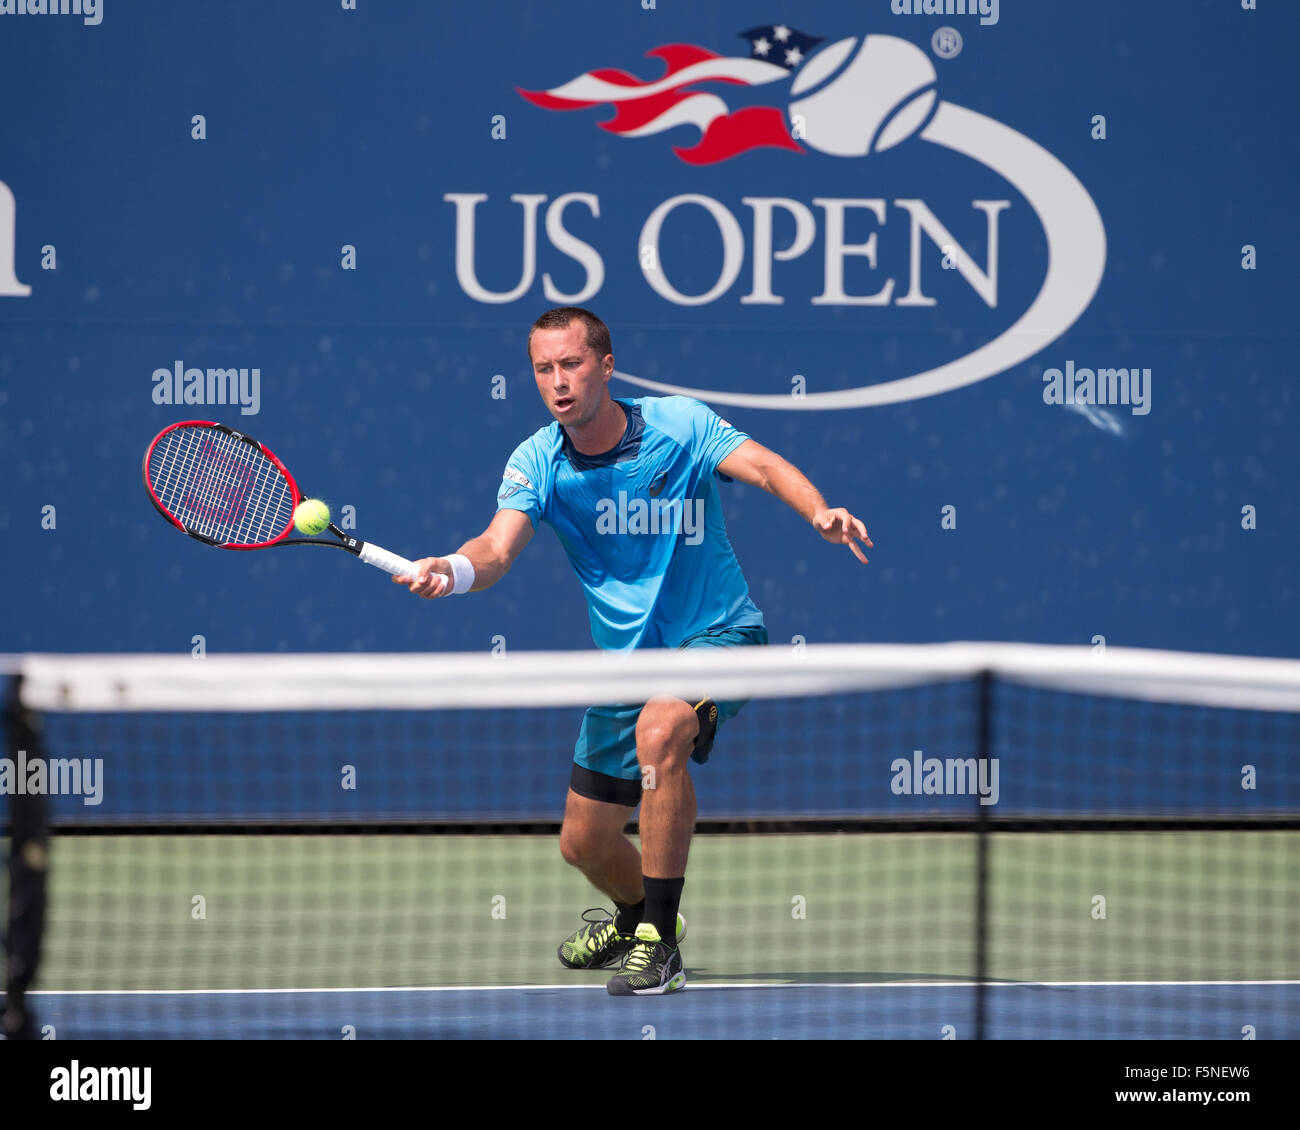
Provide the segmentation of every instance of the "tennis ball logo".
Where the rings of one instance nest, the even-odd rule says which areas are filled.
[[[875,35],[841,40],[822,49],[809,59],[792,84],[789,111],[793,125],[803,127],[795,134],[813,148],[834,156],[859,157],[889,149],[919,130],[929,117],[936,103],[936,74],[927,55],[912,43],[895,37]]]

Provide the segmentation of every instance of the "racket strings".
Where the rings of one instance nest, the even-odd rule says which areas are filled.
[[[237,531],[238,540],[250,543],[269,541],[287,531],[292,519],[295,506],[295,494],[289,481],[276,465],[259,453],[252,503],[248,508],[243,523]]]
[[[211,435],[203,436],[199,464],[203,470],[202,476],[190,480],[190,491],[183,503],[209,523],[229,528],[245,514],[245,504],[249,495],[249,484],[253,474],[250,468],[219,448]]]
[[[151,453],[149,466],[150,482],[163,508],[188,530],[223,544],[251,545],[269,542],[286,531],[292,518],[294,493],[287,477],[260,449],[222,430],[198,426],[173,429]]]

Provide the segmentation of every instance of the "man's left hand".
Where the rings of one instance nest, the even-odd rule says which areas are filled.
[[[842,508],[827,509],[813,516],[812,523],[825,540],[834,544],[847,545],[858,560],[864,564],[868,563],[868,559],[857,544],[859,539],[868,547],[873,547],[864,524]]]

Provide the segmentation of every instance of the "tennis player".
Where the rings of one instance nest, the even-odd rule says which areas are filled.
[[[614,369],[610,331],[598,317],[583,308],[563,307],[545,312],[531,327],[527,348],[539,392],[554,420],[517,446],[504,470],[496,515],[486,530],[449,556],[416,561],[420,575],[394,578],[425,599],[483,590],[502,579],[542,521],[554,528],[585,590],[594,642],[605,649],[763,645],[768,635],[726,534],[716,478],[735,479],[765,489],[802,515],[825,541],[846,546],[865,565],[859,542],[872,546],[863,523],[842,508],[832,509],[800,470],[725,422],[702,403],[682,396],[612,399],[608,385]],[[697,806],[687,763],[707,761],[718,728],[744,704],[660,697],[643,704],[594,706],[586,712],[577,740],[560,841],[561,854],[614,903],[615,911],[587,911],[582,926],[559,946],[559,961],[571,968],[619,968],[606,987],[614,995],[655,995],[676,991],[686,984],[679,948],[686,927],[679,909]],[[622,832],[639,803],[641,853]],[[639,511],[643,522],[629,511],[634,500],[644,500]]]

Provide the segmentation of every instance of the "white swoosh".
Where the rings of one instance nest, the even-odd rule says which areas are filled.
[[[981,381],[1021,363],[1060,337],[1089,306],[1100,284],[1106,260],[1106,235],[1099,211],[1083,185],[1061,161],[1035,142],[1002,123],[970,110],[943,101],[921,138],[966,155],[1003,176],[1022,193],[1039,218],[1047,238],[1048,270],[1041,290],[1025,314],[997,338],[973,352],[937,368],[897,380],[850,389],[809,393],[798,399],[788,393],[762,394],[696,389],[653,381],[616,371],[613,375],[639,386],[671,394],[688,395],[714,403],[766,409],[819,410],[874,406],[925,398]]]
[[[732,58],[717,58],[694,63],[656,82],[635,86],[612,83],[589,74],[582,75],[546,93],[554,97],[587,102],[617,102],[634,100],[698,81],[733,77],[753,86],[787,79],[790,72],[778,65],[752,59]]]

